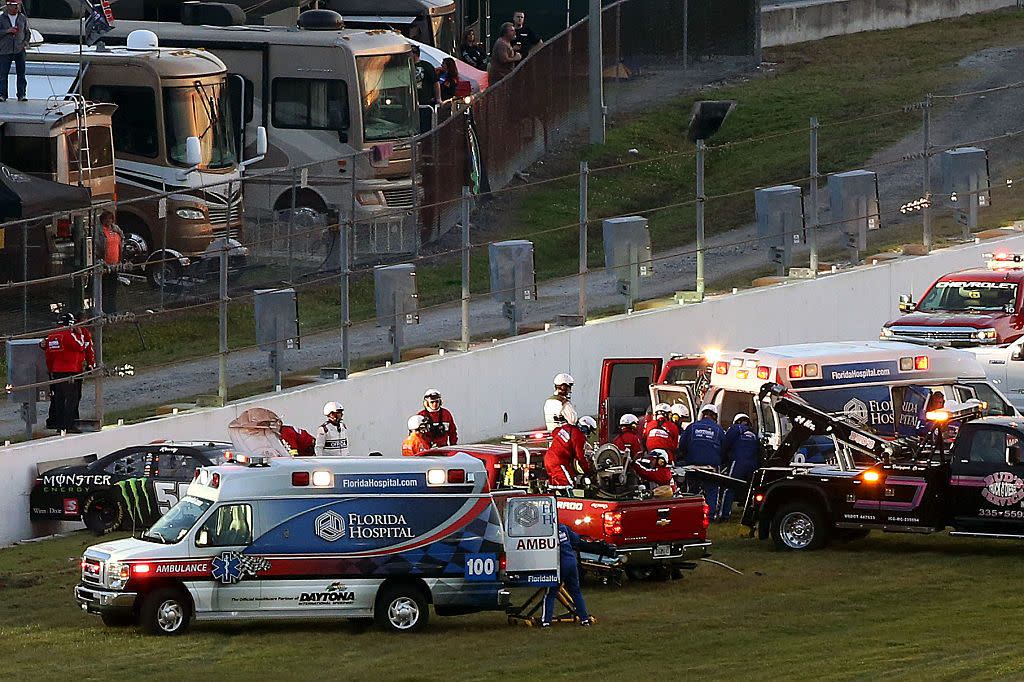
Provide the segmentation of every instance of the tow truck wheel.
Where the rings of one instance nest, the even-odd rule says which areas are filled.
[[[825,545],[827,534],[824,516],[819,507],[812,503],[800,501],[784,505],[774,516],[771,528],[775,548],[786,551],[805,551],[819,549]]]
[[[429,606],[421,591],[414,586],[401,584],[388,586],[378,596],[375,607],[374,616],[378,625],[384,629],[394,632],[413,632],[422,629],[426,624],[429,618]]]
[[[82,519],[88,530],[99,536],[109,533],[119,528],[126,515],[125,505],[122,500],[116,498],[105,492],[100,492],[89,497],[83,506]]]
[[[151,634],[167,636],[177,635],[186,631],[190,625],[192,608],[189,600],[185,594],[180,590],[172,588],[163,588],[146,595],[143,600],[140,612],[140,621],[144,628]]]

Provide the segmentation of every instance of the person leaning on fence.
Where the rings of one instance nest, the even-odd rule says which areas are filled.
[[[122,259],[124,235],[120,228],[116,225],[114,215],[111,211],[105,210],[100,215],[100,228],[97,232],[96,241],[96,259],[102,259],[103,263],[109,266],[119,265]],[[117,298],[118,274],[115,270],[103,273],[102,284],[102,311],[107,314],[113,314],[117,312]]]
[[[478,40],[474,29],[469,29],[464,34],[463,40],[460,49],[460,57],[462,61],[480,70],[487,70],[487,56],[486,49],[482,43]]]
[[[513,49],[513,42],[517,33],[514,26],[510,21],[502,24],[498,38],[492,49],[488,68],[489,86],[493,86],[497,82],[512,72],[518,62],[522,59],[522,55]]]
[[[27,101],[26,52],[30,39],[30,31],[26,16],[20,12],[20,0],[6,0],[6,11],[0,17],[0,102],[6,101],[9,95],[8,84],[11,63],[16,66],[16,87],[18,101]]]
[[[81,372],[86,360],[87,347],[84,336],[75,325],[75,316],[71,313],[63,313],[58,320],[59,328],[51,332],[40,344],[43,349],[50,380],[55,383],[50,384],[50,406],[46,424],[46,428],[71,433],[80,433],[74,421],[74,416],[78,411],[78,393],[76,389],[74,377]]]

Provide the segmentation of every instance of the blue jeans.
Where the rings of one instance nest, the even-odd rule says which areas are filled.
[[[10,54],[0,54],[0,96],[6,98],[9,96],[8,87],[8,83],[11,64],[14,63],[16,68],[16,84],[18,97],[25,97],[27,88],[26,71],[26,55],[24,51]]]
[[[570,566],[562,566],[562,583],[572,598],[577,613],[582,621],[588,620],[589,616],[580,585],[578,566],[574,563]],[[550,623],[553,616],[553,610],[559,587],[547,587],[545,593],[542,616],[542,622]]]

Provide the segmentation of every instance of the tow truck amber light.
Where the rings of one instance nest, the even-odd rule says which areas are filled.
[[[622,524],[621,526],[622,513],[617,511],[607,511],[602,514],[603,528],[605,535],[613,536],[622,534]]]
[[[333,483],[333,474],[329,471],[321,470],[319,471],[313,471],[311,479],[313,487],[330,487]]]
[[[757,379],[762,380],[768,380],[770,376],[770,367],[766,366],[758,366],[756,369],[756,375]]]
[[[720,375],[724,375],[728,373],[729,367],[729,363],[726,361],[719,361],[715,363],[715,373]]]
[[[301,487],[308,486],[310,483],[310,472],[292,472],[291,477],[292,486]]]
[[[466,474],[465,470],[459,469],[452,469],[447,471],[447,482],[451,484],[458,484],[465,483],[466,479]]]
[[[881,476],[878,471],[870,470],[866,470],[862,475],[862,479],[863,481],[872,483],[880,481]]]
[[[790,379],[800,379],[804,377],[803,369],[804,369],[803,365],[791,365],[788,369],[788,375]]]
[[[445,483],[447,479],[447,474],[445,470],[441,469],[428,469],[426,475],[426,480],[428,485],[441,485]]]
[[[929,367],[929,360],[928,356],[916,356],[914,362],[916,370],[927,370]]]
[[[759,493],[754,495],[754,501],[759,504],[763,502],[764,500],[764,494]]]
[[[927,421],[941,423],[947,422],[950,418],[950,413],[946,410],[934,410],[926,412],[925,417]]]

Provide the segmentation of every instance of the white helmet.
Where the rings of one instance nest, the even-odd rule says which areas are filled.
[[[670,459],[669,454],[666,450],[662,449],[654,449],[649,452],[649,458],[654,459],[661,459],[666,466]]]
[[[407,424],[409,431],[415,431],[419,430],[422,426],[426,424],[427,422],[426,418],[421,415],[417,414],[409,417]]]
[[[568,385],[570,386],[574,385],[574,379],[570,374],[566,373],[560,373],[555,376],[552,383],[556,386],[564,385]]]
[[[711,404],[706,404],[701,408],[700,412],[702,415],[706,412],[711,412],[717,416],[719,413],[718,409],[715,405]]]
[[[423,396],[424,400],[431,397],[435,397],[439,399],[442,397],[440,391],[434,388],[431,388],[426,390]]]
[[[666,403],[657,403],[654,408],[654,414],[662,413],[669,414],[671,410],[670,406]]]
[[[734,424],[738,423],[740,420],[745,419],[749,422],[750,418],[748,414],[742,413],[737,413],[734,418],[732,422]]]
[[[584,415],[577,420],[576,425],[587,434],[592,432],[597,429],[597,424],[593,417]]]
[[[620,417],[619,424],[621,426],[625,426],[637,424],[639,420],[637,416],[631,413],[625,413]]]
[[[689,412],[688,408],[684,405],[680,403],[677,403],[671,406],[671,413],[679,416],[682,418],[689,418]]]
[[[327,402],[323,408],[323,412],[324,416],[329,416],[333,412],[343,412],[344,408],[340,403],[336,402]]]

